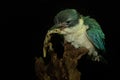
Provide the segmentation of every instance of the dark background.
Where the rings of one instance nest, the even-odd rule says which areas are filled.
[[[106,37],[105,41],[106,43],[106,47],[107,51],[104,57],[108,60],[108,64],[92,63],[94,62],[82,60],[84,61],[79,63],[82,65],[78,65],[78,69],[82,72],[82,75],[81,80],[105,80],[112,79],[114,80],[118,78],[119,66],[118,68],[119,60],[119,34],[119,17],[118,19],[119,13],[118,14],[119,8],[116,1],[103,1],[99,0],[99,1],[78,0],[74,0],[68,1],[70,0],[53,1],[44,0],[40,1],[18,2],[17,3],[12,6],[13,5],[11,5],[8,18],[8,23],[11,27],[7,29],[11,32],[10,36],[10,40],[16,44],[11,43],[14,47],[14,56],[16,56],[15,61],[17,60],[18,67],[16,70],[20,71],[20,78],[23,77],[22,79],[26,79],[31,78],[29,79],[35,80],[34,63],[35,59],[33,59],[37,56],[38,57],[42,55],[42,49],[44,37],[47,31],[53,24],[53,19],[56,14],[60,11],[67,8],[74,8],[79,11],[79,12],[85,16],[89,15],[90,16],[98,21],[101,26]],[[31,64],[33,65],[29,65],[29,63]]]
[[[8,16],[0,16],[0,24],[8,24]]]

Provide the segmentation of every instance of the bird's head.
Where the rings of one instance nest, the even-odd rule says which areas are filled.
[[[61,11],[55,16],[54,20],[55,26],[54,28],[60,28],[61,29],[66,28],[73,27],[77,24],[79,23],[79,19],[80,17],[78,13],[75,9],[66,9]]]

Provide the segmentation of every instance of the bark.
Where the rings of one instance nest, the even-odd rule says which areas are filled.
[[[78,65],[78,59],[82,59],[80,58],[88,52],[89,51],[85,48],[76,49],[71,45],[70,44],[70,43],[65,42],[64,45],[64,51],[63,58],[59,59],[57,57],[57,53],[53,52],[49,53],[51,54],[51,59],[48,64],[45,64],[44,59],[43,61],[42,57],[38,58],[37,57],[35,63],[35,67],[36,75],[38,80],[80,80],[80,77],[81,73],[77,70],[76,66]]]

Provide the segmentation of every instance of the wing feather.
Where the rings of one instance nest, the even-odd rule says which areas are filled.
[[[100,26],[95,19],[91,18],[88,16],[87,17],[83,17],[84,21],[84,24],[89,26],[88,30],[87,31],[88,37],[97,49],[105,51],[105,41],[104,43],[105,36]]]

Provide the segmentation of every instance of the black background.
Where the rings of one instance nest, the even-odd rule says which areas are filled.
[[[98,21],[101,26],[106,37],[106,41],[105,39],[107,52],[105,58],[108,60],[109,64],[103,64],[88,62],[87,61],[81,62],[81,67],[79,64],[78,68],[82,71],[82,76],[81,80],[101,80],[116,79],[119,77],[117,72],[119,72],[119,66],[118,68],[119,62],[119,17],[118,19],[119,13],[118,14],[119,8],[116,1],[103,1],[99,0],[99,1],[78,0],[74,0],[68,1],[70,0],[53,1],[44,0],[40,1],[29,1],[25,2],[23,1],[15,3],[17,4],[11,5],[8,18],[8,22],[9,28],[7,28],[11,33],[12,34],[8,34],[10,38],[9,39],[10,43],[13,47],[12,46],[13,51],[11,52],[16,53],[12,55],[16,58],[12,61],[16,61],[18,62],[13,62],[14,68],[15,66],[15,72],[13,73],[20,73],[15,75],[20,76],[15,79],[19,78],[24,80],[29,78],[33,80],[35,80],[35,76],[34,67],[35,56],[39,57],[40,56],[42,55],[42,49],[44,37],[47,31],[53,24],[53,19],[56,14],[60,11],[67,8],[74,8],[79,11],[79,12],[85,16],[89,15],[90,16]],[[28,64],[30,63],[31,65]]]

